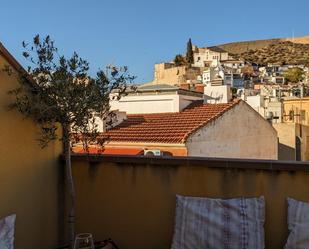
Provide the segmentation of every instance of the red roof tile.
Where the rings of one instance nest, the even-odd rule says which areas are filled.
[[[225,104],[205,104],[201,101],[195,101],[180,113],[165,113],[128,115],[126,120],[117,126],[111,129],[107,132],[101,135],[102,137],[106,138],[110,141],[117,142],[139,142],[162,143],[184,143],[189,135],[212,120],[213,120],[222,115],[226,111],[236,105],[240,101],[239,100]]]
[[[134,148],[105,148],[99,149],[101,148],[96,148],[90,147],[87,152],[85,149],[81,149],[75,152],[76,153],[82,153],[99,154],[107,154],[111,155],[118,154],[135,155],[141,155],[143,154],[143,150],[142,149]]]

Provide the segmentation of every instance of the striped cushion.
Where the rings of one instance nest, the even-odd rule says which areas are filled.
[[[174,233],[172,245],[172,249],[216,249],[220,248],[237,249],[264,249],[264,232],[265,206],[264,197],[256,198],[245,198],[229,199],[225,200],[221,199],[216,199],[192,197],[186,197],[177,195],[176,200],[176,213]]]
[[[288,197],[288,228],[290,233],[288,237],[287,242],[284,248],[287,249],[309,249],[309,203],[298,201]]]
[[[14,247],[14,230],[16,214],[5,217],[5,218],[0,220],[0,248],[3,249],[13,249]]]

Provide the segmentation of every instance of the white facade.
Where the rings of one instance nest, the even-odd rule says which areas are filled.
[[[117,110],[126,112],[128,114],[139,114],[156,113],[179,112],[181,111],[195,100],[202,100],[202,97],[183,95],[174,93],[176,94],[168,94],[136,95],[134,96],[130,95],[122,97],[120,100],[114,100],[110,101],[111,110]]]
[[[230,88],[231,87],[227,85],[217,86],[206,85],[204,88],[204,101],[207,103],[215,104],[222,103],[228,103],[232,98],[232,94]]]
[[[214,70],[211,70],[211,68],[206,69],[208,70],[203,71],[202,78],[202,83],[206,85],[210,84],[210,83],[214,78],[214,74],[215,76]]]
[[[257,112],[262,116],[264,117],[265,115],[265,108],[264,97],[259,95],[254,95],[256,96],[246,96],[245,99],[246,103],[250,106]]]
[[[228,60],[226,61],[221,61],[221,64],[226,67],[232,69],[242,69],[240,68],[244,67],[244,61]]]
[[[264,118],[268,120],[272,123],[278,123],[282,122],[282,111],[283,109],[281,101],[277,100],[279,99],[275,97],[265,97],[260,95],[257,95],[253,96],[248,96],[244,97],[247,104],[249,105]]]
[[[278,159],[278,144],[277,133],[271,125],[257,113],[250,108],[246,103],[242,101],[224,114],[190,135],[186,143],[186,146],[188,150],[188,156],[218,157],[233,158],[269,159],[276,160]]]
[[[225,75],[223,70],[220,66],[220,64],[216,65],[218,66],[213,67],[209,67],[207,70],[203,71],[202,78],[202,80],[203,84],[207,85],[211,84],[212,81],[218,79],[224,79],[224,77]]]
[[[209,63],[211,64],[217,61],[226,60],[228,60],[228,53],[226,52],[220,52],[214,51],[210,49],[206,48],[198,48],[198,52],[194,52],[194,61],[193,66],[196,67],[205,67],[205,63]]]
[[[270,118],[270,119],[273,124],[277,123],[281,123],[283,118],[282,115],[283,109],[283,105],[281,101],[277,101],[279,100],[276,98],[270,98],[270,101],[267,103],[265,112],[266,118]]]

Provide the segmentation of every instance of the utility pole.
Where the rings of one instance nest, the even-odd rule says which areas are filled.
[[[292,52],[293,54],[295,50],[294,45],[295,41],[294,36],[294,28],[292,31]]]

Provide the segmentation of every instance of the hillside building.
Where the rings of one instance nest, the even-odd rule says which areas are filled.
[[[216,65],[217,62],[221,61],[225,61],[229,59],[229,53],[224,50],[220,48],[215,46],[213,47],[203,48],[199,48],[195,45],[193,49],[194,53],[194,61],[193,66],[196,67],[209,67],[212,65]]]
[[[198,67],[189,67],[184,65],[182,66],[177,66],[173,63],[161,63],[159,64],[155,64],[154,69],[154,80],[151,82],[144,84],[145,86],[167,84],[173,86],[180,86],[181,84],[192,83],[196,82],[197,83],[198,83],[202,82],[197,80],[198,78],[202,73],[202,69]]]

